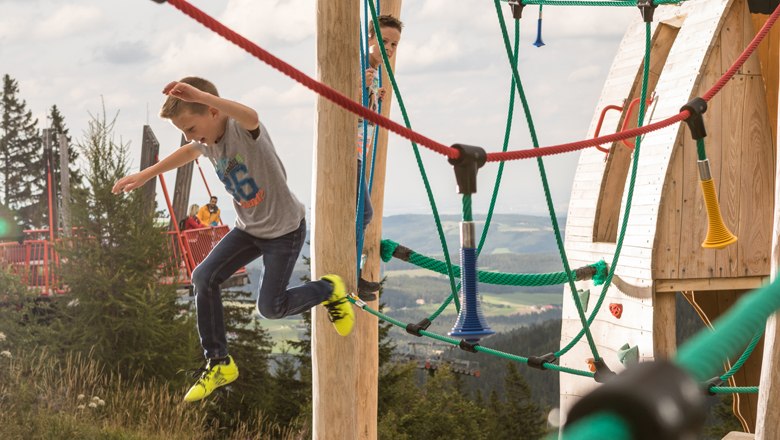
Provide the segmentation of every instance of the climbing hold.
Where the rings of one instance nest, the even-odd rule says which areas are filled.
[[[584,312],[587,312],[588,310],[589,295],[590,295],[589,289],[579,289],[578,292],[580,303]]]
[[[638,346],[631,346],[627,343],[619,348],[617,355],[620,362],[626,367],[637,364],[639,360]]]
[[[620,319],[622,315],[623,308],[622,304],[618,303],[612,303],[609,305],[609,309],[611,313],[616,319]]]
[[[587,358],[586,361],[587,365],[590,372],[595,373],[597,370],[594,358]]]

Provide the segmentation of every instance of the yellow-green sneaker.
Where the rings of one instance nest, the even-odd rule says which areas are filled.
[[[213,363],[212,359],[207,360],[206,366],[200,370],[202,372],[198,380],[188,391],[184,398],[185,402],[193,402],[201,400],[208,396],[217,388],[228,384],[236,380],[239,376],[239,372],[236,364],[231,356],[228,356],[229,364],[217,363]]]
[[[329,282],[333,285],[333,289],[330,298],[322,303],[327,310],[329,319],[333,324],[337,332],[342,336],[347,336],[352,330],[355,320],[355,315],[351,304],[347,299],[345,286],[341,278],[337,275],[330,274],[320,278]]]

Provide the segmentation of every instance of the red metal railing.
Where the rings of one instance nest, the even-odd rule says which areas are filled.
[[[68,289],[63,284],[60,272],[60,258],[49,238],[49,230],[30,230],[25,232],[25,239],[22,243],[14,242],[0,242],[0,266],[5,267],[31,289],[38,291],[41,295],[64,294]],[[169,261],[160,272],[160,284],[190,287],[192,270],[205,259],[211,250],[229,231],[229,226],[223,226],[201,228],[183,231],[167,231],[169,252]],[[241,268],[236,274],[245,275],[245,269]]]

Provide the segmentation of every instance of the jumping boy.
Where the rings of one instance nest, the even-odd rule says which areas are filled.
[[[383,63],[379,40],[374,28],[374,24],[371,20],[368,29],[368,58],[369,66],[365,72],[365,83],[368,96],[368,106],[369,110],[377,112],[379,101],[384,97],[385,91],[379,87],[379,76],[376,69]],[[392,58],[399,43],[403,26],[402,22],[396,18],[389,15],[382,15],[377,18],[379,23],[383,43],[388,59]],[[360,171],[363,158],[364,132],[363,118],[359,118],[358,125],[357,154],[358,158],[358,189],[362,184],[364,197],[363,228],[364,233],[373,216],[373,210],[365,178],[361,179]],[[375,292],[379,291],[380,283],[369,281],[360,276],[358,283],[358,292],[361,299],[368,300],[376,299]],[[373,122],[367,121],[365,131],[366,135],[365,144],[368,148],[373,145],[375,126]]]
[[[127,192],[137,188],[156,176],[190,162],[203,154],[211,160],[220,179],[232,197],[237,216],[236,225],[214,248],[206,258],[191,274],[196,298],[198,331],[206,360],[203,374],[186,394],[184,400],[189,402],[201,400],[218,388],[237,380],[238,369],[228,350],[221,297],[220,285],[241,267],[262,256],[265,270],[257,302],[257,311],[266,318],[277,319],[301,313],[318,304],[323,304],[338,333],[346,337],[354,326],[354,312],[347,298],[343,282],[338,275],[325,275],[321,280],[286,289],[306,236],[305,207],[292,193],[286,183],[286,173],[266,129],[259,121],[257,113],[252,109],[239,103],[219,97],[214,84],[202,78],[189,77],[169,83],[162,91],[167,96],[159,115],[170,120],[183,134],[189,142],[153,166],[119,179],[113,187],[113,193]]]

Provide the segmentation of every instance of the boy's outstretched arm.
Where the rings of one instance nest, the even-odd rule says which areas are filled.
[[[185,83],[175,81],[170,83],[164,88],[163,93],[170,96],[173,96],[187,102],[195,102],[215,108],[221,112],[237,121],[243,128],[249,131],[256,130],[259,126],[259,119],[255,110],[240,103],[207,93]]]
[[[162,160],[151,166],[137,173],[131,174],[120,179],[116,182],[112,189],[113,194],[131,191],[144,185],[146,182],[160,174],[173,169],[178,168],[194,160],[201,155],[200,150],[191,143],[181,147]]]

